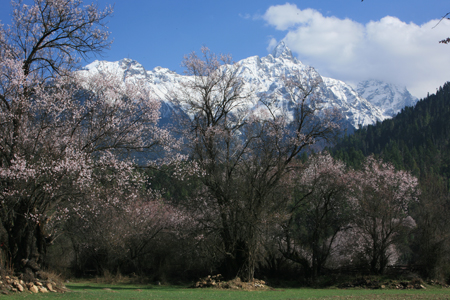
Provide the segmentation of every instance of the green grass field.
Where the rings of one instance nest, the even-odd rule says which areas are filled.
[[[269,291],[244,291],[228,290],[206,289],[196,289],[174,286],[130,285],[116,285],[89,283],[72,283],[65,285],[72,291],[62,294],[53,293],[43,294],[31,294],[27,293],[13,294],[6,296],[0,295],[0,298],[17,299],[21,299],[25,298],[32,299],[353,299],[431,299],[450,299],[450,289],[432,288],[425,290],[376,290],[354,289],[312,289],[308,288],[288,289],[277,289]]]

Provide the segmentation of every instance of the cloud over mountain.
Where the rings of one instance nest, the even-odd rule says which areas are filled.
[[[395,17],[387,16],[379,20],[363,24],[351,20],[325,16],[313,9],[300,9],[294,4],[287,3],[283,5],[271,6],[262,17],[266,23],[286,33],[284,40],[294,53],[304,62],[315,67],[323,75],[354,83],[367,79],[376,79],[390,82],[407,87],[415,96],[424,97],[429,92],[434,92],[436,88],[444,84],[450,77],[450,46],[437,43],[450,35],[450,20],[433,20],[421,25],[403,22]],[[273,40],[269,46],[277,43]]]

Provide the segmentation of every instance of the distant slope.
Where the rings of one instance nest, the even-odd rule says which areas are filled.
[[[364,157],[373,154],[377,155],[394,164],[398,168],[410,170],[417,176],[424,176],[430,173],[450,178],[450,83],[446,83],[435,94],[429,95],[424,99],[418,101],[414,107],[405,107],[394,118],[385,120],[374,125],[370,125],[357,130],[343,139],[330,151],[337,157],[345,161],[352,166],[358,166]]]

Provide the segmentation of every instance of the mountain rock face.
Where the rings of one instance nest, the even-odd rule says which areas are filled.
[[[282,76],[298,72],[314,78],[318,77],[322,79],[319,86],[324,102],[325,107],[337,107],[342,113],[345,118],[344,122],[356,128],[374,123],[390,117],[382,110],[389,106],[388,111],[401,109],[402,102],[401,95],[410,96],[409,92],[394,94],[393,100],[379,96],[383,94],[381,89],[376,95],[376,86],[383,86],[367,83],[361,85],[361,91],[368,96],[373,95],[374,103],[369,102],[350,86],[342,81],[321,76],[312,68],[305,65],[292,55],[291,51],[286,46],[284,42],[280,42],[270,55],[261,58],[257,56],[249,57],[238,62],[239,66],[238,73],[248,85],[258,93],[275,93],[280,96],[280,102],[285,101],[282,93],[285,93],[281,79]],[[190,80],[188,76],[178,74],[165,68],[157,67],[150,71],[145,70],[141,64],[131,59],[123,59],[117,62],[95,61],[84,68],[79,72],[113,72],[127,80],[142,79],[153,89],[155,97],[162,101],[161,113],[163,118],[170,118],[171,109],[177,109],[168,97],[171,91],[175,91],[180,88],[182,83]],[[395,108],[390,108],[389,103],[395,103]],[[254,105],[256,103],[249,101],[248,106]],[[282,103],[283,107],[289,107]]]
[[[382,110],[387,117],[392,117],[401,111],[401,109],[407,106],[413,106],[417,103],[418,99],[410,94],[408,90],[404,87],[402,88],[398,86],[377,80],[368,80],[360,82],[355,90],[372,104]]]

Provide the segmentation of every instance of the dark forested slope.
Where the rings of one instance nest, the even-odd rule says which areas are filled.
[[[373,154],[393,163],[397,168],[410,170],[415,175],[421,177],[432,174],[450,178],[450,149],[449,145],[450,137],[450,81],[434,93],[421,100],[413,107],[406,107],[394,118],[356,130],[354,134],[343,137],[331,151],[335,157],[342,159],[351,166],[356,167],[361,163],[364,157]]]

